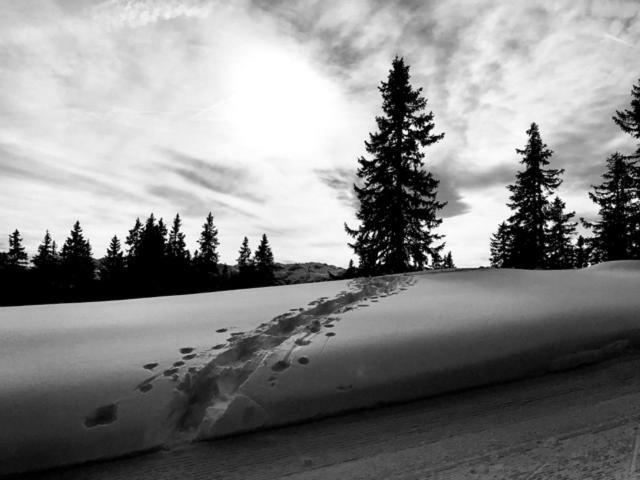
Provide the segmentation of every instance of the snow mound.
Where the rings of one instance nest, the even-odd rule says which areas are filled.
[[[586,268],[585,271],[602,272],[629,272],[640,273],[640,260],[619,260],[617,261],[612,261],[600,263]]]
[[[609,262],[626,266],[606,269],[611,275],[585,275],[584,271],[460,270],[430,274],[397,275],[304,285],[128,301],[0,309],[0,459],[0,475],[122,455],[307,420],[349,410],[402,401],[492,383],[578,367],[639,350],[640,339],[640,269],[629,267],[640,262]]]

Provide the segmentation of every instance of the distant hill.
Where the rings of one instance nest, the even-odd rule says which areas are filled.
[[[281,285],[305,283],[317,282],[338,279],[345,273],[345,269],[324,263],[314,262],[298,263],[287,264],[275,263],[275,276],[277,284]]]

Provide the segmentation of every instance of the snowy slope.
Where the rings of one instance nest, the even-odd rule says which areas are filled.
[[[401,400],[593,362],[634,347],[640,331],[640,262],[613,263],[578,271],[475,270],[396,276],[195,295],[85,304],[0,308],[0,474],[113,456],[311,418],[350,409]]]

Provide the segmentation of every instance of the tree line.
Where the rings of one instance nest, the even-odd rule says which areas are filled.
[[[528,139],[525,148],[515,150],[522,158],[523,169],[516,174],[515,182],[507,187],[510,193],[508,206],[513,212],[509,218],[500,224],[490,240],[490,259],[492,266],[506,268],[551,269],[581,268],[601,262],[628,259],[640,259],[640,167],[638,163],[640,156],[640,81],[632,87],[630,108],[616,111],[613,120],[618,127],[638,141],[637,151],[626,155],[616,151],[607,157],[601,184],[591,186],[589,197],[599,208],[597,221],[590,221],[580,218],[580,223],[592,234],[588,236],[576,235],[575,212],[567,212],[565,203],[555,192],[562,182],[561,177],[565,170],[549,168],[553,153],[542,140],[538,125],[533,123],[527,132]]]
[[[115,298],[197,292],[230,288],[270,285],[274,283],[273,255],[265,233],[253,257],[246,236],[241,245],[236,266],[219,264],[217,229],[209,212],[198,241],[198,248],[192,256],[186,248],[179,215],[175,217],[170,229],[152,214],[143,224],[138,218],[124,242],[124,250],[118,237],[112,237],[106,256],[96,265],[89,243],[77,221],[60,251],[47,231],[30,268],[18,230],[10,235],[8,252],[0,252],[0,290],[5,296],[1,303],[30,303]],[[445,133],[435,133],[434,115],[429,110],[421,89],[410,85],[409,67],[402,58],[395,57],[386,81],[381,82],[382,114],[376,117],[377,130],[370,135],[364,146],[369,157],[358,158],[357,182],[353,186],[359,205],[356,215],[359,225],[355,228],[343,225],[360,264],[350,262],[344,278],[439,268],[455,268],[451,251],[444,255],[443,235],[434,231],[442,222],[439,212],[447,204],[437,199],[438,181],[426,167],[423,149],[443,139]],[[538,125],[533,122],[527,132],[527,142],[524,148],[516,150],[523,168],[508,187],[510,215],[490,238],[490,260],[493,267],[545,269],[578,268],[603,261],[640,258],[640,81],[632,88],[631,108],[616,112],[613,120],[621,129],[639,142],[636,153],[626,155],[616,152],[608,156],[601,184],[593,186],[589,196],[599,207],[599,219],[592,222],[580,218],[583,226],[592,232],[591,236],[576,236],[575,212],[567,212],[565,203],[556,193],[565,170],[549,167],[553,153],[542,140]]]
[[[245,236],[240,247],[236,265],[231,267],[219,262],[219,241],[213,215],[208,213],[193,255],[187,249],[180,216],[176,215],[169,229],[162,218],[156,219],[152,213],[143,224],[138,217],[123,244],[117,236],[112,237],[104,257],[98,261],[93,257],[91,244],[84,234],[79,221],[75,222],[68,237],[60,249],[47,230],[30,263],[18,229],[9,235],[9,251],[0,252],[0,305],[98,300],[190,293],[228,289],[275,285],[274,256],[265,233],[253,254]]]

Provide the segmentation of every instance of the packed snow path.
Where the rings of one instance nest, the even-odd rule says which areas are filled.
[[[617,262],[580,271],[477,270],[382,277],[352,281],[103,303],[5,308],[0,310],[0,374],[3,380],[0,402],[0,474],[116,456],[160,447],[177,449],[189,442],[320,417],[347,410],[400,401],[592,363],[635,351],[640,330],[640,262]]]

